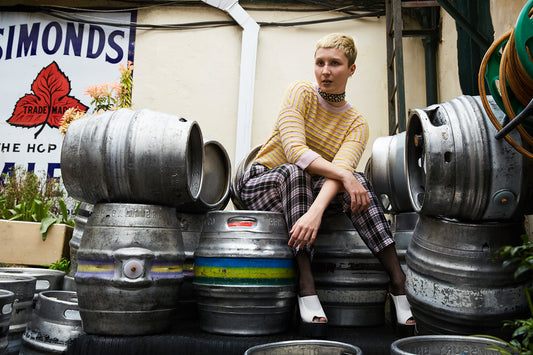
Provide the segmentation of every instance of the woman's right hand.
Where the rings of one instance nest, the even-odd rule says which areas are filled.
[[[311,246],[315,240],[320,226],[322,217],[322,213],[311,207],[308,211],[299,218],[293,226],[289,233],[290,238],[288,244],[290,246],[301,249],[307,245]]]

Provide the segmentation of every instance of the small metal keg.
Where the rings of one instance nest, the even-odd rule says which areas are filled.
[[[182,238],[176,216],[175,208],[153,205],[105,203],[95,205],[92,214],[88,219],[78,253],[78,269],[75,277],[79,308],[85,332],[89,334],[118,335],[139,335],[160,333],[168,329],[178,305],[179,288],[183,280],[183,269],[184,255]]]
[[[214,333],[241,335],[260,335],[284,332],[290,325],[296,300],[295,271],[292,251],[287,244],[288,233],[282,213],[257,211],[211,211],[206,215],[199,244],[195,252],[193,285],[197,296],[201,330]]]
[[[209,139],[204,142],[204,156],[202,185],[198,199],[194,202],[184,204],[179,206],[179,210],[185,213],[205,213],[212,210],[223,210],[229,202],[230,198],[231,164],[229,157],[225,148],[219,141],[213,139]]]
[[[75,225],[73,231],[71,239],[69,242],[70,250],[70,257],[71,265],[70,270],[68,276],[74,277],[77,270],[78,258],[77,254],[79,247],[84,231],[87,220],[93,212],[94,205],[90,204],[86,202],[81,202],[79,207],[78,212],[74,218]]]
[[[405,265],[405,256],[418,220],[418,213],[414,212],[401,212],[403,213],[394,214],[390,215],[391,226],[391,230],[393,237],[395,241],[395,245],[398,257],[403,268]]]
[[[84,117],[71,123],[63,141],[61,153],[62,176],[65,188],[72,198],[94,204],[101,202],[116,202],[154,204],[177,207],[197,200],[202,183],[203,151],[203,140],[200,128],[196,121],[191,121],[181,117],[145,109],[139,110],[122,109]]]
[[[4,354],[8,346],[8,338],[10,322],[11,317],[12,313],[15,294],[9,290],[0,289],[0,354]]]
[[[241,178],[246,170],[250,167],[260,150],[263,145],[258,145],[251,149],[247,156],[244,158],[237,164],[235,173],[231,182],[231,199],[235,207],[240,210],[246,210],[247,208],[241,199],[236,187],[238,182]]]
[[[203,225],[205,218],[205,214],[182,213],[178,211],[177,216],[182,236],[184,248],[185,260],[183,266],[183,282],[180,288],[179,295],[179,307],[176,317],[179,319],[197,319],[197,302],[193,287],[194,265],[194,253],[198,246],[201,236]]]
[[[39,294],[33,314],[22,337],[22,345],[19,355],[45,355],[62,354],[66,353],[68,345],[83,332],[78,306],[76,293],[71,291],[44,291]]]
[[[350,219],[343,213],[324,216],[314,244],[315,252],[312,267],[317,293],[327,316],[329,324],[335,326],[376,326],[384,323],[385,305],[389,276],[384,270],[381,264],[364,243],[355,229]]]
[[[497,132],[487,115],[479,97],[461,96],[447,102],[411,111],[406,133],[406,153],[407,177],[410,199],[415,211],[421,214],[473,221],[510,220],[533,212],[533,179],[531,179],[533,162],[519,153],[504,140],[497,140],[495,136]],[[489,102],[498,120],[503,120],[505,116],[490,96]],[[518,132],[514,131],[509,134],[518,142],[522,142]]]
[[[513,275],[515,270],[511,268],[502,268],[502,262],[495,259],[496,250],[506,245],[515,246],[523,244],[520,236],[525,232],[522,222],[506,222],[464,223],[446,219],[420,215],[411,240],[406,256],[407,271],[406,292],[417,326],[418,334],[424,335],[435,334],[455,334],[460,335],[483,334],[504,337],[506,333],[502,326],[503,321],[513,319],[524,319],[528,313],[528,303],[524,292],[527,287],[531,287],[532,279],[525,277],[516,280]]]
[[[63,287],[63,281],[66,273],[62,271],[58,270],[42,268],[24,267],[0,267],[0,273],[5,273],[18,275],[29,276],[36,278],[36,283],[35,287],[34,300],[35,301],[39,293],[43,291],[54,290],[61,290]]]
[[[501,354],[495,347],[507,348],[504,342],[493,339],[485,338],[478,336],[444,335],[423,335],[403,338],[395,341],[391,344],[391,355],[441,354],[472,354],[499,355]],[[512,350],[510,353],[515,354]],[[508,347],[506,350],[510,350]]]
[[[405,156],[405,145],[406,133],[404,132],[395,135],[383,137],[379,137],[373,142],[371,156],[365,168],[365,175],[371,183],[380,201],[385,212],[393,214],[413,211],[413,207],[410,200],[407,178]]]
[[[322,355],[362,355],[363,353],[361,349],[357,346],[341,342],[325,340],[291,340],[258,345],[247,349],[244,355],[301,355],[305,354]]]
[[[33,310],[33,299],[36,287],[36,278],[31,276],[8,273],[0,273],[0,289],[7,290],[14,294],[14,299],[9,326],[8,339],[8,345],[6,350],[6,354],[11,355],[17,355],[21,346],[21,339],[25,329],[31,317]]]

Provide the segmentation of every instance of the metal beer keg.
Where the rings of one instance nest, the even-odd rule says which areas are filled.
[[[86,202],[81,202],[79,207],[78,212],[74,218],[75,225],[70,242],[69,241],[70,251],[70,256],[71,266],[69,276],[74,276],[77,270],[77,254],[79,247],[84,231],[87,220],[93,212],[94,205],[90,204]]]
[[[31,276],[8,273],[0,273],[0,289],[11,291],[14,295],[14,299],[9,326],[8,339],[8,345],[6,350],[6,354],[11,355],[17,355],[21,346],[21,339],[25,329],[31,317],[33,310],[33,299],[36,287],[36,278]]]
[[[62,271],[58,270],[44,268],[22,267],[0,267],[0,273],[6,273],[10,274],[34,277],[36,280],[34,297],[34,301],[36,300],[39,293],[44,291],[53,290],[61,290],[63,286],[63,281],[66,273]]]
[[[204,213],[213,210],[224,210],[230,199],[231,163],[225,147],[218,141],[213,139],[209,139],[204,142],[204,156],[202,184],[199,196],[195,202],[187,203],[180,207],[179,210],[185,213]]]
[[[251,149],[247,156],[244,158],[237,164],[235,173],[231,182],[231,189],[232,193],[231,195],[231,199],[235,207],[240,210],[245,210],[247,209],[240,197],[237,191],[236,187],[238,182],[241,178],[246,170],[250,167],[260,150],[263,145],[258,145]]]
[[[324,216],[316,239],[314,243],[315,251],[312,267],[315,280],[316,290],[328,319],[328,324],[335,326],[376,326],[384,323],[385,305],[389,277],[378,260],[366,246],[353,226],[351,220],[343,213]]]
[[[524,290],[531,285],[531,279],[523,278],[515,281],[513,268],[502,268],[502,262],[493,259],[497,250],[506,245],[522,245],[520,236],[524,233],[523,223],[518,222],[501,223],[489,222],[473,224],[420,215],[406,255],[407,271],[406,292],[417,326],[419,334],[486,334],[503,337],[502,322],[506,320],[524,318],[528,311],[528,306]]]
[[[502,354],[494,348],[499,345],[502,349],[506,348],[506,343],[493,339],[485,338],[478,336],[444,335],[424,335],[422,336],[415,336],[398,339],[391,344],[391,355],[405,355],[428,354],[473,354],[496,355]],[[507,347],[506,351],[512,350]]]
[[[385,212],[393,214],[413,211],[413,207],[411,204],[408,187],[405,157],[405,141],[406,133],[404,132],[395,135],[377,138],[372,145],[372,154],[365,168],[365,175],[371,183],[377,196],[378,196]]]
[[[62,354],[66,353],[68,345],[83,332],[77,301],[76,293],[71,291],[44,291],[39,294],[34,311],[30,320],[22,337],[22,346],[19,355],[31,355]]]
[[[0,289],[0,354],[4,354],[8,346],[8,338],[10,322],[11,317],[12,313],[15,294],[9,290]]]
[[[78,269],[75,277],[79,308],[85,332],[91,334],[124,335],[136,335],[160,333],[166,330],[171,324],[171,317],[176,310],[178,303],[179,289],[183,279],[182,271],[184,258],[183,243],[174,208],[152,205],[107,203],[95,205],[92,215],[88,219],[78,253]]]
[[[529,178],[532,172],[533,162],[522,155],[505,141],[494,138],[497,132],[487,115],[478,96],[461,96],[447,102],[411,111],[407,129],[406,147],[407,177],[410,197],[414,210],[420,214],[435,216],[443,216],[471,221],[508,220],[530,213],[533,209],[533,179]],[[504,114],[490,97],[491,106],[499,120],[503,120]],[[516,141],[522,142],[517,131],[509,133]]]
[[[302,354],[325,355],[362,355],[363,353],[359,347],[349,344],[337,341],[321,340],[292,340],[288,341],[282,341],[254,346],[246,350],[245,355],[279,355]]]
[[[282,214],[275,212],[251,211],[212,211],[206,215],[199,244],[195,252],[193,284],[197,295],[201,329],[208,332],[237,335],[261,335],[283,332],[289,327],[293,313],[296,298],[295,271],[292,250],[287,246],[288,236],[286,224]]]
[[[72,198],[93,204],[101,202],[114,202],[156,204],[178,207],[183,204],[196,201],[200,192],[202,178],[203,156],[203,139],[198,123],[181,117],[145,109],[134,111],[127,108],[84,117],[74,121],[70,125],[63,141],[61,153],[62,178],[67,191]]]
[[[198,246],[201,236],[203,225],[205,218],[205,214],[182,213],[178,212],[177,217],[181,232],[183,241],[185,258],[183,266],[183,282],[180,288],[179,295],[179,310],[175,316],[179,319],[192,319],[197,318],[197,304],[196,297],[193,286],[194,268],[194,253]]]

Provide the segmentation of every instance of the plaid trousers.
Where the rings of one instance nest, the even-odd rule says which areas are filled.
[[[286,164],[270,169],[260,164],[254,163],[242,176],[236,187],[243,202],[252,210],[274,211],[283,213],[289,230],[303,214],[307,212],[321,188],[325,180],[322,176],[312,175],[293,164]],[[339,193],[333,200],[328,208],[328,212],[344,212],[349,216],[356,230],[369,249],[375,254],[394,243],[389,224],[385,217],[378,199],[369,181],[361,173],[354,173],[355,177],[369,193],[370,203],[368,210],[361,213],[352,212],[350,208],[350,198],[347,192]]]

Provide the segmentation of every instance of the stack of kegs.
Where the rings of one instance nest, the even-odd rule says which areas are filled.
[[[397,253],[403,268],[405,269],[405,257],[407,249],[412,237],[413,231],[418,220],[418,214],[415,212],[410,200],[407,180],[407,176],[405,156],[405,142],[406,132],[402,132],[395,135],[384,137],[379,137],[374,141],[370,158],[367,162],[365,169],[365,174],[367,178],[371,183],[391,226],[391,231],[395,240]]]
[[[514,268],[502,268],[502,261],[495,258],[498,249],[504,246],[516,246],[522,244],[521,236],[524,232],[523,216],[533,211],[532,162],[514,150],[506,142],[495,139],[496,131],[486,115],[479,97],[461,96],[447,102],[411,111],[405,138],[405,157],[409,195],[413,208],[419,215],[406,255],[407,273],[406,291],[420,334],[487,334],[503,336],[502,323],[506,320],[526,317],[528,308],[524,290],[532,284],[529,278],[514,279]],[[490,97],[491,105],[499,120],[504,120],[504,115]],[[516,141],[521,139],[518,134],[511,133]]]
[[[72,276],[79,305],[79,312],[84,333],[101,335],[141,335],[161,333],[169,329],[174,317],[190,311],[180,300],[191,297],[188,286],[186,294],[182,294],[182,285],[192,282],[193,253],[198,243],[199,233],[184,232],[183,227],[197,228],[206,212],[224,208],[229,200],[230,161],[224,148],[217,140],[204,141],[198,123],[178,116],[145,109],[139,110],[122,109],[84,117],[72,122],[66,133],[61,152],[62,175],[65,187],[72,198],[83,201],[76,220],[76,239],[71,240]],[[195,220],[188,224],[183,219]],[[188,215],[201,216],[197,219]]]
[[[63,294],[67,291],[62,291],[65,272],[56,270],[32,267],[1,267],[0,272],[0,353],[12,355],[17,354],[57,354],[64,353],[68,345],[81,333],[81,323],[77,309],[77,299],[75,292],[70,292],[69,299],[69,312],[57,307],[61,297],[57,293]],[[53,293],[53,297],[45,296]]]

